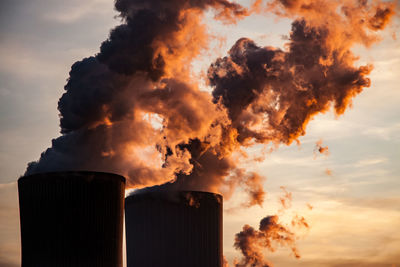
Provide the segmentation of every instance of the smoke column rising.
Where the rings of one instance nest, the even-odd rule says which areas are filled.
[[[169,1],[149,0],[116,0],[115,6],[123,23],[110,31],[108,39],[101,44],[99,53],[74,63],[63,94],[59,101],[61,136],[52,140],[52,146],[43,153],[38,161],[29,163],[25,174],[49,171],[81,170],[104,171],[118,173],[127,177],[127,186],[135,188],[165,184],[157,188],[212,191],[229,195],[236,186],[241,186],[250,196],[244,206],[261,205],[265,195],[262,185],[263,178],[257,174],[244,171],[240,166],[241,148],[259,144],[289,145],[305,134],[308,122],[316,115],[332,110],[339,116],[351,105],[352,99],[371,85],[368,75],[372,70],[372,65],[356,66],[357,56],[350,50],[356,45],[369,46],[381,39],[376,33],[389,25],[396,9],[394,1],[347,0],[343,1],[317,0],[292,0],[254,1],[250,9],[226,0],[173,0]],[[211,39],[203,22],[204,11],[213,10],[216,19],[229,24],[255,13],[273,12],[276,16],[293,19],[292,26],[284,48],[260,46],[248,38],[238,39],[226,56],[215,60],[208,69],[207,81],[212,90],[212,94],[200,90],[190,67],[191,62],[207,50]],[[257,235],[266,235],[270,226],[279,227],[276,217],[267,217]],[[290,237],[283,227],[282,232]]]
[[[307,123],[317,114],[333,108],[336,114],[341,115],[351,103],[351,99],[371,84],[368,75],[372,69],[371,65],[355,67],[356,57],[350,50],[354,44],[370,45],[379,39],[376,33],[387,25],[394,12],[394,2],[366,1],[275,1],[269,2],[255,1],[250,9],[225,0],[169,1],[117,0],[114,5],[124,23],[112,30],[108,39],[102,43],[98,54],[77,62],[72,66],[64,94],[59,101],[61,136],[51,141],[53,146],[43,152],[39,160],[28,165],[26,174],[60,170],[90,170],[115,172],[127,176],[130,187],[141,187],[175,181],[174,186],[181,189],[219,191],[222,186],[246,186],[251,196],[250,203],[261,204],[263,199],[262,180],[241,170],[233,153],[253,144],[290,144],[305,133]],[[237,41],[226,56],[213,62],[208,71],[209,85],[213,88],[212,95],[199,89],[190,69],[190,63],[207,49],[210,38],[202,21],[204,11],[214,9],[216,19],[230,23],[256,12],[273,12],[278,15],[293,18],[292,29],[285,49],[258,46],[251,39],[243,38]],[[154,118],[159,119],[161,127],[155,127]]]
[[[229,122],[223,111],[216,105],[212,103],[210,95],[199,90],[196,84],[190,83],[189,63],[207,46],[208,38],[205,27],[201,22],[202,13],[209,8],[214,8],[218,19],[230,22],[247,14],[247,10],[238,5],[223,0],[213,1],[145,1],[119,0],[114,4],[124,23],[111,31],[108,39],[103,42],[97,55],[78,61],[72,66],[64,95],[59,99],[60,124],[62,136],[52,141],[52,147],[43,152],[39,161],[30,163],[25,174],[47,171],[85,169],[121,173],[128,177],[130,185],[135,187],[157,184],[174,179],[176,173],[189,174],[193,167],[189,160],[207,144],[218,143],[221,125]],[[153,114],[162,119],[162,129],[157,129],[149,119]],[[200,144],[189,140],[202,140]],[[230,165],[229,161],[221,164]],[[214,174],[220,176],[226,173]]]

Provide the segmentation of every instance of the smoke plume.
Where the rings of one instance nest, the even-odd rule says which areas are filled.
[[[243,255],[242,259],[234,264],[235,267],[245,267],[249,266],[256,267],[269,267],[273,265],[264,258],[264,249],[268,250],[273,253],[276,249],[276,245],[287,246],[292,250],[293,254],[296,258],[300,258],[295,245],[295,234],[283,225],[279,223],[279,217],[275,215],[273,216],[267,216],[260,221],[259,229],[257,230],[248,225],[243,226],[242,232],[236,233],[234,247],[239,250],[240,250]]]
[[[281,197],[279,197],[279,203],[280,203],[282,207],[281,208],[282,211],[287,209],[291,207],[292,203],[292,193],[287,191],[285,187],[284,186],[280,186],[281,189],[284,193],[285,194]]]
[[[53,171],[82,170],[113,172],[127,176],[128,187],[137,188],[159,185],[148,190],[195,190],[219,192],[228,197],[238,185],[248,193],[250,199],[242,206],[262,205],[265,195],[262,182],[264,178],[256,173],[247,173],[240,165],[241,149],[257,144],[289,145],[305,134],[308,122],[318,114],[332,110],[339,116],[352,104],[352,99],[370,85],[369,74],[373,69],[372,65],[357,66],[358,57],[351,50],[356,45],[370,46],[381,39],[377,33],[389,25],[395,9],[395,1],[337,0],[255,0],[250,8],[225,0],[115,0],[115,9],[119,12],[122,24],[111,30],[108,39],[102,43],[98,54],[81,60],[72,65],[64,93],[58,102],[61,136],[52,140],[51,147],[42,153],[38,161],[29,163],[25,174]],[[293,19],[292,26],[284,48],[261,46],[248,38],[238,39],[225,57],[215,59],[207,71],[207,82],[213,94],[200,90],[190,64],[208,48],[211,38],[203,21],[204,12],[213,10],[216,19],[226,23],[233,23],[254,13],[273,12],[276,16]],[[263,249],[274,251],[277,245],[290,247],[295,257],[299,257],[295,244],[296,235],[293,231],[279,222],[278,215],[262,218],[258,231],[247,224],[235,237],[235,246],[244,255],[235,267],[266,267],[272,265],[263,257]],[[298,216],[292,219],[292,227],[309,227],[303,217]],[[286,196],[280,200],[284,209],[290,204],[291,196],[286,190]],[[317,150],[322,154],[326,149],[320,144]]]
[[[326,175],[331,176],[333,175],[333,171],[331,169],[327,168],[326,168],[324,172]]]
[[[318,157],[317,156],[317,153],[325,155],[329,155],[329,147],[327,146],[323,146],[323,142],[321,138],[320,140],[317,141],[315,145],[314,152],[314,158]]]
[[[216,18],[228,22],[244,16],[249,12],[237,4],[223,0],[187,1],[183,0],[163,1],[116,0],[115,7],[124,23],[111,31],[108,39],[102,43],[98,54],[75,63],[72,67],[65,91],[58,104],[60,115],[61,136],[53,140],[50,148],[43,152],[38,162],[33,162],[28,165],[26,174],[48,171],[83,170],[112,171],[127,176],[130,185],[136,187],[158,184],[175,179],[176,175],[194,175],[200,171],[192,171],[194,164],[199,164],[203,161],[218,161],[213,166],[221,168],[221,172],[204,171],[213,173],[211,177],[225,176],[232,163],[227,160],[219,160],[214,151],[205,152],[205,147],[213,146],[222,139],[221,128],[230,122],[224,111],[217,105],[212,103],[210,94],[199,90],[196,83],[191,82],[190,63],[208,45],[208,36],[204,25],[201,21],[202,13],[211,8],[215,9]],[[202,157],[197,162],[196,157]]]
[[[242,148],[256,144],[290,144],[306,133],[306,124],[316,115],[332,109],[339,116],[351,105],[352,99],[371,84],[368,75],[372,69],[372,65],[356,66],[357,58],[350,49],[357,44],[368,46],[380,39],[377,33],[388,25],[394,13],[394,1],[365,1],[291,0],[257,1],[248,9],[228,0],[173,0],[169,1],[149,0],[118,0],[114,3],[123,23],[112,30],[107,40],[102,43],[98,54],[74,63],[63,94],[59,101],[61,136],[52,140],[52,146],[43,152],[39,160],[29,164],[25,174],[49,171],[80,170],[108,171],[122,174],[128,178],[128,186],[138,188],[166,183],[165,187],[170,189],[201,190],[228,193],[237,185],[243,186],[250,196],[247,206],[263,203],[264,193],[262,184],[263,178],[256,174],[244,172],[240,165],[240,157],[236,155]],[[208,69],[207,78],[213,94],[200,90],[189,64],[209,48],[210,37],[202,20],[204,12],[212,9],[216,19],[230,24],[255,12],[272,12],[279,16],[293,18],[292,28],[284,49],[258,45],[248,38],[240,38],[229,51],[227,56],[215,60]]]
[[[242,231],[236,234],[235,238],[234,247],[242,253],[242,258],[238,261],[236,258],[234,262],[234,267],[270,267],[274,265],[264,257],[265,251],[274,252],[279,247],[288,247],[295,258],[299,259],[300,255],[296,246],[296,240],[300,237],[295,233],[299,230],[304,229],[308,229],[309,225],[304,217],[296,214],[292,218],[289,227],[278,221],[280,220],[278,215],[265,216],[260,222],[259,229],[255,229],[247,224],[243,226]],[[291,192],[288,192],[285,187],[281,186],[283,192],[283,196],[278,198],[281,207],[278,211],[278,213],[282,214],[291,207],[292,196]]]

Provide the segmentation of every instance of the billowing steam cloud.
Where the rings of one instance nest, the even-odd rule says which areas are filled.
[[[386,27],[394,13],[395,5],[393,1],[365,0],[275,0],[269,1],[255,0],[249,9],[227,0],[116,0],[115,7],[124,23],[111,31],[108,39],[102,43],[98,54],[74,63],[64,93],[59,101],[61,136],[52,140],[52,146],[43,152],[39,160],[29,164],[25,174],[49,171],[82,170],[118,172],[128,178],[128,186],[137,188],[163,184],[160,188],[214,191],[229,195],[235,186],[241,186],[250,196],[244,206],[261,205],[264,199],[263,178],[255,173],[247,173],[240,168],[238,152],[244,147],[256,144],[290,144],[305,133],[307,123],[317,114],[333,109],[337,115],[342,114],[351,104],[353,98],[371,83],[367,76],[372,70],[372,65],[356,66],[357,57],[350,50],[356,43],[368,46],[379,39],[376,32]],[[294,20],[284,49],[258,45],[248,38],[240,38],[229,51],[227,56],[215,60],[208,69],[208,84],[213,88],[212,95],[200,90],[190,68],[192,61],[208,48],[210,38],[202,21],[204,12],[213,9],[216,19],[230,24],[253,13],[271,12]],[[292,247],[294,255],[298,255],[292,243],[294,234],[279,223],[277,216],[267,216],[261,222],[258,231],[247,225],[236,237],[235,245],[246,257],[235,266],[271,266],[262,258],[262,248],[273,250],[272,241],[283,243]],[[306,226],[299,216],[292,224]]]
[[[296,246],[296,241],[299,237],[296,233],[297,230],[302,229],[308,229],[309,225],[303,216],[295,214],[291,220],[290,226],[287,226],[281,223],[278,215],[272,215],[264,217],[260,222],[259,228],[258,230],[248,225],[244,225],[242,229],[235,237],[234,247],[242,253],[242,258],[239,260],[235,259],[234,263],[234,267],[245,267],[249,266],[254,267],[270,267],[274,265],[264,257],[265,251],[274,252],[279,247],[289,247],[294,257],[299,259],[300,255]],[[288,192],[285,187],[280,187],[283,191],[283,196],[278,198],[281,206],[278,212],[282,214],[291,207],[292,196],[291,192]],[[229,266],[226,262],[225,266]]]
[[[214,161],[215,151],[203,152],[206,146],[215,146],[221,139],[222,127],[228,127],[229,120],[222,109],[213,103],[209,94],[200,91],[195,83],[191,82],[189,64],[201,51],[207,47],[208,39],[205,27],[201,22],[201,15],[207,8],[213,8],[216,12],[216,18],[229,22],[246,15],[248,11],[237,4],[223,0],[171,1],[117,0],[115,5],[124,23],[112,30],[108,39],[102,43],[99,53],[95,56],[83,59],[72,66],[64,95],[59,99],[60,123],[62,136],[52,141],[52,146],[42,154],[40,160],[29,164],[26,174],[46,171],[69,170],[92,170],[117,172],[129,177],[129,185],[137,187],[161,183],[174,179],[176,174],[185,175],[191,173],[196,157],[202,157],[197,161]],[[232,164],[229,160],[222,160],[211,167],[222,170],[216,173],[203,167],[202,171],[211,179],[220,179],[226,175]],[[161,120],[162,127],[157,127],[157,119]]]
[[[237,234],[236,233],[234,247],[240,250],[243,255],[242,260],[234,263],[234,267],[244,267],[248,266],[259,267],[269,267],[273,265],[264,258],[264,250],[266,249],[272,252],[276,250],[275,243],[282,246],[289,246],[296,258],[300,257],[296,249],[295,242],[295,234],[278,222],[279,217],[275,215],[263,218],[260,222],[259,231],[246,224],[243,228],[242,231]]]
[[[356,67],[354,62],[358,59],[349,49],[356,43],[369,45],[378,38],[370,31],[380,29],[385,25],[391,13],[381,10],[391,10],[391,3],[377,5],[376,7],[367,5],[366,1],[358,1],[356,6],[350,1],[344,1],[350,5],[341,5],[342,14],[337,13],[338,1],[320,1],[275,1],[269,6],[277,8],[281,5],[284,12],[295,17],[286,50],[270,47],[259,47],[252,40],[245,38],[239,39],[229,52],[228,56],[215,61],[209,69],[210,84],[215,87],[213,94],[214,100],[220,100],[228,110],[232,125],[238,132],[237,139],[241,144],[275,142],[288,144],[305,134],[305,128],[310,119],[317,114],[329,110],[332,105],[337,115],[342,114],[351,103],[351,99],[371,84],[367,76],[372,69],[371,65]]]
[[[109,171],[126,175],[130,187],[141,187],[166,183],[168,188],[230,192],[235,185],[242,185],[251,197],[246,205],[262,204],[264,196],[261,176],[242,171],[234,154],[243,147],[255,144],[290,144],[305,133],[307,123],[317,114],[333,108],[336,114],[342,114],[357,94],[370,85],[367,75],[372,71],[372,65],[356,66],[357,57],[350,51],[354,44],[370,45],[379,39],[375,32],[385,28],[394,12],[394,3],[389,1],[367,1],[293,0],[255,1],[249,10],[228,0],[173,0],[169,1],[151,0],[117,0],[114,4],[124,23],[112,30],[108,39],[102,43],[98,54],[75,63],[71,69],[65,92],[59,101],[61,136],[52,141],[52,146],[43,153],[38,161],[29,163],[26,174],[48,171],[77,170]],[[259,46],[248,38],[239,39],[229,51],[227,56],[214,60],[208,71],[208,83],[213,88],[212,95],[199,89],[190,69],[190,63],[206,49],[210,38],[202,21],[203,13],[210,9],[214,10],[216,19],[231,23],[253,13],[267,11],[294,19],[285,49]]]

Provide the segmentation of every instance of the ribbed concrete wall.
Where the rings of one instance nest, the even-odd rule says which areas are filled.
[[[125,201],[126,234],[127,250],[127,267],[222,267],[222,196],[212,193],[191,191],[165,194],[161,193],[144,193],[128,196]]]
[[[122,240],[125,179],[119,175],[94,172],[60,172],[52,173],[37,174],[20,178],[18,182],[20,209],[20,214],[22,261],[22,267],[47,267],[109,266],[122,267]]]

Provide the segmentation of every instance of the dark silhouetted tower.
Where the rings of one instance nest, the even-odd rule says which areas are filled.
[[[127,267],[222,267],[222,195],[205,192],[186,191],[184,192],[150,192],[133,194],[126,198],[125,203],[127,258]]]
[[[122,243],[125,178],[114,174],[94,172],[56,172],[38,174],[22,177],[18,181],[20,212],[22,267],[67,267],[93,266],[122,267]]]

